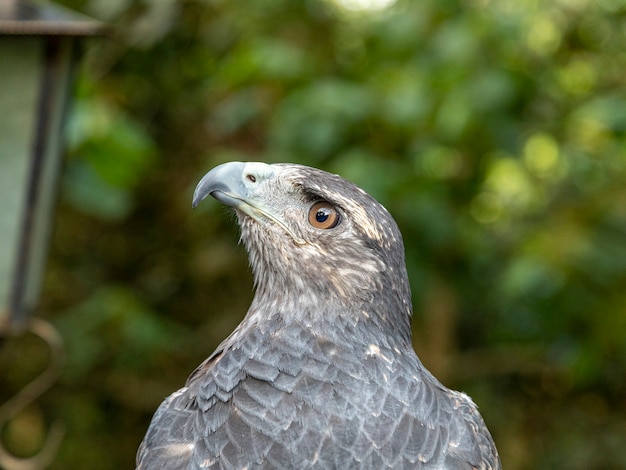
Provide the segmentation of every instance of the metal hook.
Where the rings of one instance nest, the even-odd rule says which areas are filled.
[[[51,324],[38,318],[32,318],[28,327],[29,331],[44,341],[50,350],[50,357],[48,365],[44,371],[0,407],[0,429],[52,386],[59,377],[63,360],[63,344],[61,336]],[[65,425],[60,421],[54,421],[51,426],[49,433],[39,453],[30,457],[22,458],[12,455],[3,445],[0,438],[0,467],[6,470],[40,470],[48,467],[56,455],[65,434]]]

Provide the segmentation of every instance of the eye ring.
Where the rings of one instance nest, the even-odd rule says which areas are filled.
[[[325,230],[334,228],[339,224],[340,220],[339,212],[337,210],[332,204],[326,201],[319,201],[312,205],[309,211],[309,223],[316,228]]]

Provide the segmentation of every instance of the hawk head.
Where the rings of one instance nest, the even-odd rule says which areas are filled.
[[[357,186],[337,175],[313,168],[294,164],[268,164],[257,162],[231,162],[217,166],[203,177],[196,188],[193,200],[194,207],[208,195],[235,209],[241,229],[241,238],[247,249],[255,278],[256,294],[249,313],[260,312],[265,315],[280,315],[285,321],[296,319],[312,323],[359,322],[385,330],[391,328],[394,336],[410,342],[411,297],[405,263],[402,237],[395,221],[383,206]]]

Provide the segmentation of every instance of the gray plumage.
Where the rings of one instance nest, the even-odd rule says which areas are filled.
[[[467,395],[445,388],[420,362],[411,345],[411,301],[401,234],[387,210],[358,187],[338,176],[300,165],[231,162],[214,168],[200,181],[194,196],[194,207],[208,194],[235,209],[255,277],[256,293],[245,319],[208,359],[192,373],[185,386],[167,398],[158,409],[137,454],[137,469],[252,469],[256,468],[325,469],[501,469],[497,450],[476,406]]]

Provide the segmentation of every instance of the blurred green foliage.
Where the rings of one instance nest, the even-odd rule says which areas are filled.
[[[622,0],[535,1],[531,0],[399,1],[385,9],[356,11],[329,0],[185,0],[65,0],[60,2],[115,26],[114,36],[89,44],[68,129],[70,146],[42,310],[67,340],[68,360],[61,382],[14,424],[8,435],[29,428],[39,437],[50,415],[64,419],[69,431],[53,468],[129,469],[153,411],[240,321],[252,296],[252,281],[232,218],[210,201],[191,214],[191,194],[196,181],[215,164],[234,159],[297,162],[337,172],[357,183],[390,208],[404,233],[415,308],[415,345],[423,360],[446,384],[467,391],[477,401],[495,438],[506,469],[626,468],[626,185],[626,3]],[[1,379],[7,393],[24,383],[24,373],[12,372]],[[8,369],[27,370],[28,353]]]

